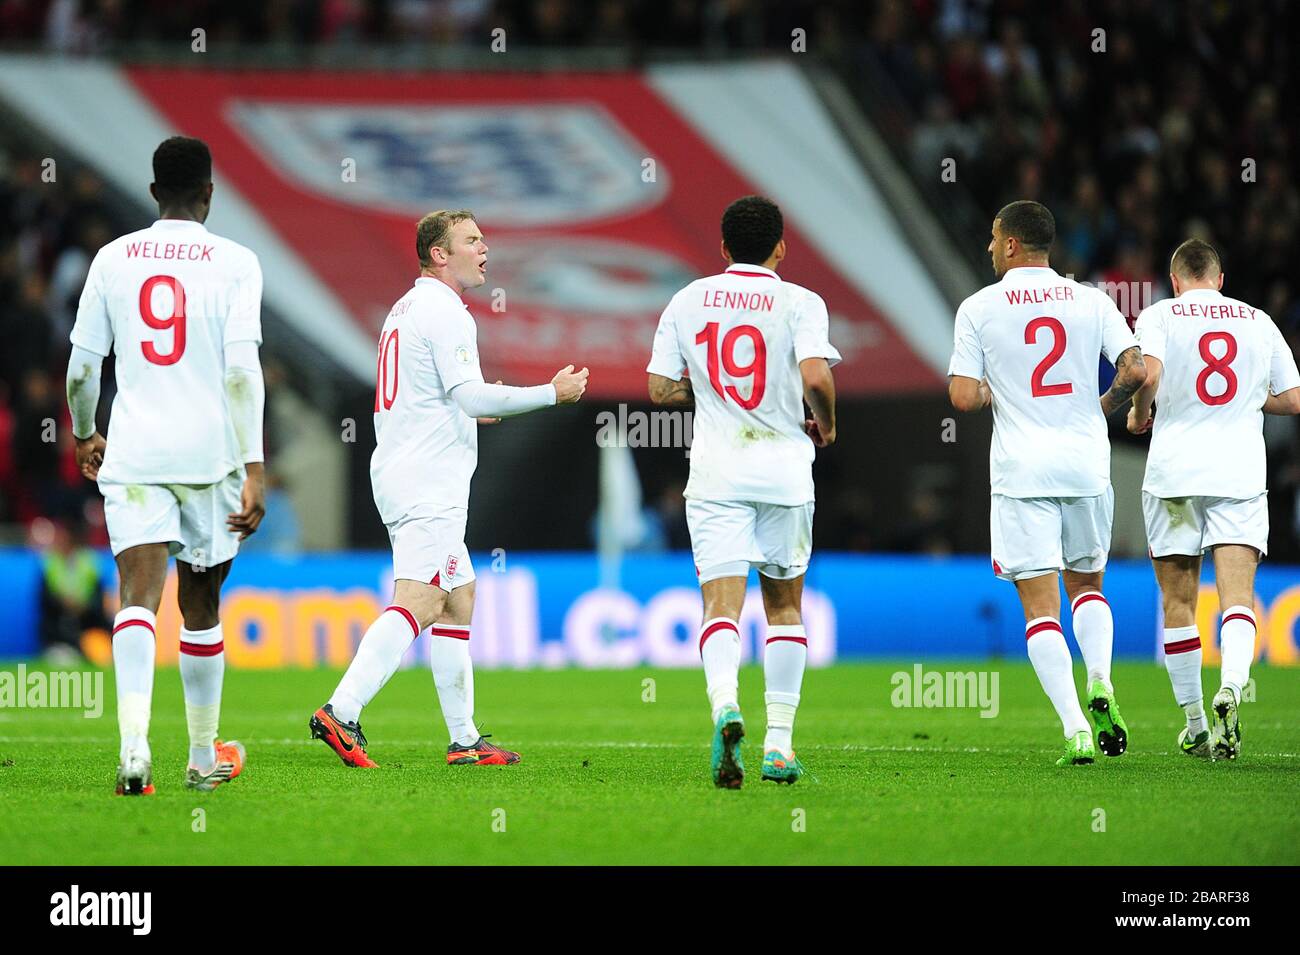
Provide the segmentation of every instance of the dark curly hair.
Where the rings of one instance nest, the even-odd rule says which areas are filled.
[[[1002,232],[1004,236],[1017,238],[1027,250],[1032,252],[1047,253],[1055,240],[1055,223],[1053,215],[1046,206],[1031,200],[1019,200],[1004,206],[994,218],[1002,221]]]
[[[182,136],[175,136],[164,140],[153,153],[154,191],[159,203],[187,203],[195,201],[201,197],[203,189],[211,180],[212,161],[208,145],[201,140]]]
[[[733,201],[724,211],[721,222],[722,237],[734,263],[761,264],[768,259],[783,235],[783,216],[778,206],[768,198],[756,195],[749,195]]]

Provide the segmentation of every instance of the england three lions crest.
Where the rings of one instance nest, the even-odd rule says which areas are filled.
[[[526,105],[391,105],[345,103],[309,104],[241,100],[230,107],[231,120],[282,175],[300,180],[298,184],[343,202],[416,216],[435,208],[472,208],[482,223],[512,227],[541,227],[628,215],[658,203],[667,195],[668,175],[661,165],[652,182],[642,181],[642,161],[651,153],[606,110],[594,103],[530,103]],[[352,160],[352,175],[340,175],[340,162]]]

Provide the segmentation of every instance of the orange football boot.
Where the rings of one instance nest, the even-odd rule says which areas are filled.
[[[339,757],[346,766],[357,768],[379,768],[377,764],[366,753],[367,741],[358,721],[354,722],[343,722],[335,716],[331,705],[327,703],[315,712],[309,722],[312,737],[324,741]]]
[[[186,769],[185,788],[203,791],[210,791],[240,775],[246,758],[246,751],[242,743],[235,741],[225,743],[216,739],[214,746],[216,753],[216,761],[212,770],[206,774],[191,766]]]

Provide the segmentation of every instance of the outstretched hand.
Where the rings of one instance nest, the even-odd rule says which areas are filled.
[[[573,371],[574,367],[571,363],[558,372],[552,380],[556,393],[556,404],[576,403],[582,396],[585,391],[590,371],[585,367],[578,371]]]

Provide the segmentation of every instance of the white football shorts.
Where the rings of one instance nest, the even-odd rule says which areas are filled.
[[[707,501],[687,499],[686,514],[691,539],[693,555],[700,583],[724,577],[747,577],[751,567],[770,579],[785,580],[797,578],[806,572],[812,548],[813,502],[791,506],[757,502]]]
[[[464,540],[468,509],[420,505],[403,517],[387,525],[394,556],[394,578],[414,580],[435,585],[448,592],[472,582],[476,577]]]
[[[245,471],[238,469],[220,481],[209,485],[99,483],[105,506],[105,519],[112,552],[115,556],[131,547],[154,543],[168,543],[169,554],[198,568],[214,567],[235,557],[239,548],[238,534],[229,530],[227,524],[228,515],[242,510],[241,494]]]
[[[1267,552],[1269,521],[1267,492],[1250,499],[1240,499],[1196,496],[1181,498],[1160,498],[1143,491],[1142,500],[1150,556],[1154,558],[1178,555],[1198,556],[1207,549],[1219,544],[1240,544],[1254,547],[1263,557]]]
[[[994,494],[991,505],[991,552],[994,572],[999,578],[1012,581],[1040,576],[1065,569],[1082,573],[1094,573],[1105,569],[1110,548],[1114,500],[1113,489],[1108,487],[1104,494],[1088,497],[1060,498],[1015,498]]]

